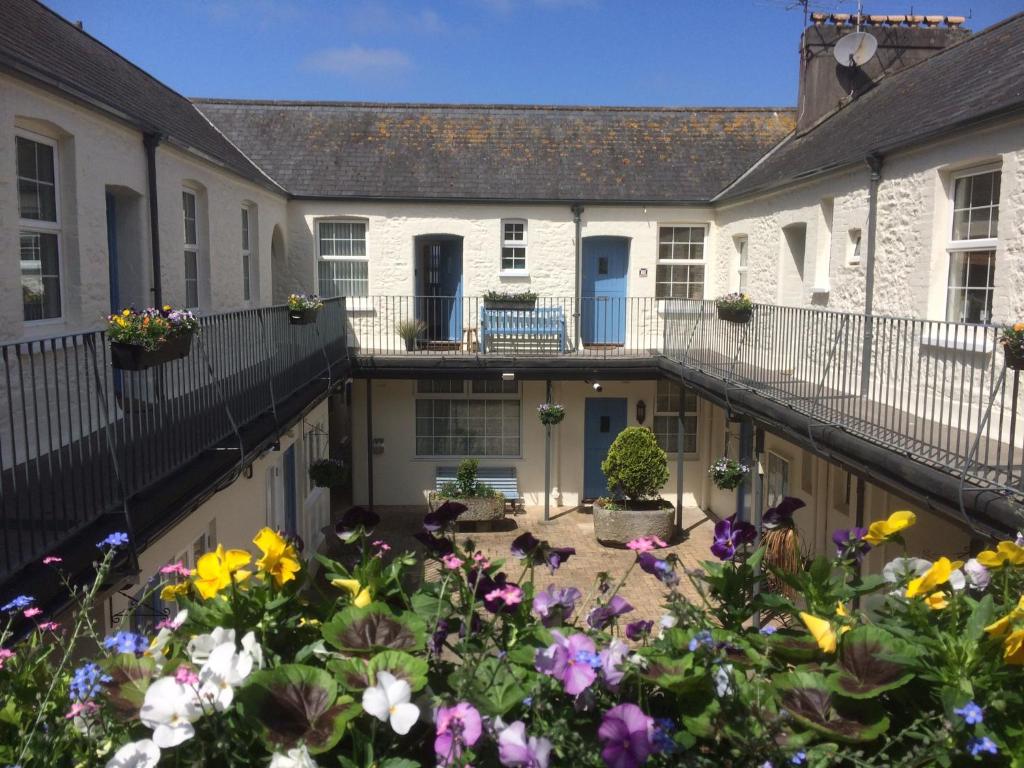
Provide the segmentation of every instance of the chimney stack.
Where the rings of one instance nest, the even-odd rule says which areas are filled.
[[[878,40],[876,55],[861,67],[843,67],[834,59],[833,50],[838,40],[857,30],[858,14],[841,14],[811,13],[811,25],[802,34],[797,124],[797,133],[804,133],[837,108],[862,94],[881,78],[917,63],[970,36],[971,32],[963,27],[966,18],[959,16],[907,15],[863,15],[859,18],[861,31],[868,32]]]

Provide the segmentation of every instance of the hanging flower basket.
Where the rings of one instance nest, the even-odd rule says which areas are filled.
[[[565,407],[559,404],[549,403],[544,403],[537,406],[537,411],[538,417],[541,423],[546,426],[553,426],[562,422],[565,416]]]
[[[1003,346],[1006,367],[1012,370],[1024,370],[1024,322],[1018,322],[1012,326],[1005,328],[999,339]]]
[[[109,316],[107,334],[110,341],[111,364],[114,369],[139,371],[174,360],[189,356],[193,336],[200,324],[190,311],[173,309],[168,304],[161,308],[148,308],[139,312],[130,308]]]
[[[323,303],[316,295],[296,294],[291,294],[288,300],[289,320],[292,325],[308,325],[316,322],[318,312],[322,309]]]
[[[716,487],[722,490],[734,490],[741,485],[751,470],[748,466],[734,459],[722,457],[709,467],[708,473]]]
[[[716,299],[716,306],[719,319],[728,322],[742,324],[749,322],[751,318],[753,305],[748,296],[742,293],[731,293]]]

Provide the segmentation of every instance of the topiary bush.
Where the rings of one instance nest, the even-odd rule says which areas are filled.
[[[643,427],[627,427],[616,437],[600,467],[606,476],[609,493],[625,496],[631,503],[658,497],[669,478],[666,453],[661,449],[653,432]]]

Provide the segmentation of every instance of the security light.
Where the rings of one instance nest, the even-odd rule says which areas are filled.
[[[512,381],[516,378],[514,372],[502,372],[502,379],[505,381]]]

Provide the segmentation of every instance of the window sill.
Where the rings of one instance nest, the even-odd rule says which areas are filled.
[[[531,275],[528,270],[500,270],[498,274],[499,278],[527,278]]]
[[[816,286],[812,287],[811,291],[812,295],[826,295],[830,294],[830,286],[827,285],[823,286]]]
[[[995,342],[983,332],[966,336],[958,336],[955,332],[940,330],[927,331],[922,337],[921,342],[922,346],[986,354],[993,352],[995,348]]]

